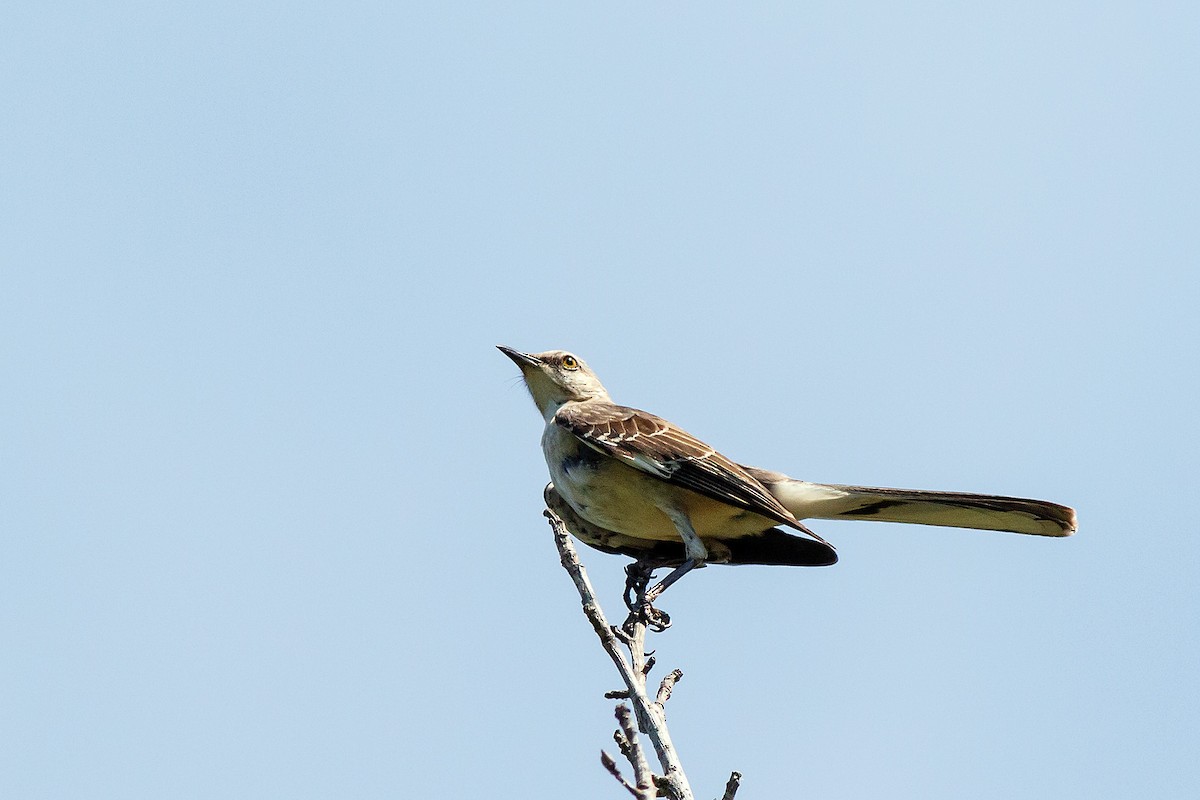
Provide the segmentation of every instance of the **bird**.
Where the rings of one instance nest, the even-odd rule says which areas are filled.
[[[802,520],[867,520],[989,530],[1065,538],[1077,530],[1075,510],[1047,501],[996,495],[814,483],[791,478],[786,474],[737,463],[669,421],[648,412],[614,403],[598,377],[581,358],[562,349],[530,354],[499,344],[498,349],[515,362],[545,423],[541,444],[551,479],[543,493],[545,504],[577,539],[600,551],[630,556],[639,563],[676,567],[656,588],[656,594],[689,571],[710,564],[748,565],[829,566],[839,560],[834,546],[803,524]]]

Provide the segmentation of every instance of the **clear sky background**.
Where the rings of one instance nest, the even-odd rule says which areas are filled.
[[[11,798],[621,798],[596,755],[611,744],[613,672],[583,617],[541,515],[540,418],[496,345],[577,351],[603,376],[615,399],[665,415],[740,460],[820,481],[1003,493],[1052,499],[1078,508],[1081,530],[1070,540],[851,522],[813,525],[838,546],[842,563],[831,569],[709,568],[672,589],[664,603],[676,626],[654,640],[662,667],[685,671],[670,705],[670,727],[699,797],[717,797],[731,769],[746,774],[740,798],[1193,798],[1200,795],[1200,564],[1196,544],[1200,214],[1200,14],[1195,3],[407,4],[403,3],[10,3],[0,15],[0,383],[0,796]],[[617,614],[623,558],[583,553],[611,613]]]

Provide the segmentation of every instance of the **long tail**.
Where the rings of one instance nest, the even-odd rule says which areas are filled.
[[[978,494],[818,484],[792,479],[777,473],[752,468],[751,473],[790,511],[799,519],[855,519],[1004,531],[1055,537],[1069,536],[1076,531],[1076,515],[1072,508],[1040,500]]]

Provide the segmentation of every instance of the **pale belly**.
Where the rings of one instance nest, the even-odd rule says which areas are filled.
[[[679,541],[680,533],[662,508],[677,507],[684,511],[701,539],[721,540],[758,533],[774,526],[772,521],[758,515],[679,487],[601,454],[555,426],[548,426],[542,444],[553,483],[560,495],[582,517],[595,525],[636,538],[663,541]]]

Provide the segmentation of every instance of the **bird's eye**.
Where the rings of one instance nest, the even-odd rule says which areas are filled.
[[[577,359],[570,355],[562,357],[561,365],[564,369],[571,370],[575,370],[579,368],[579,363]]]

